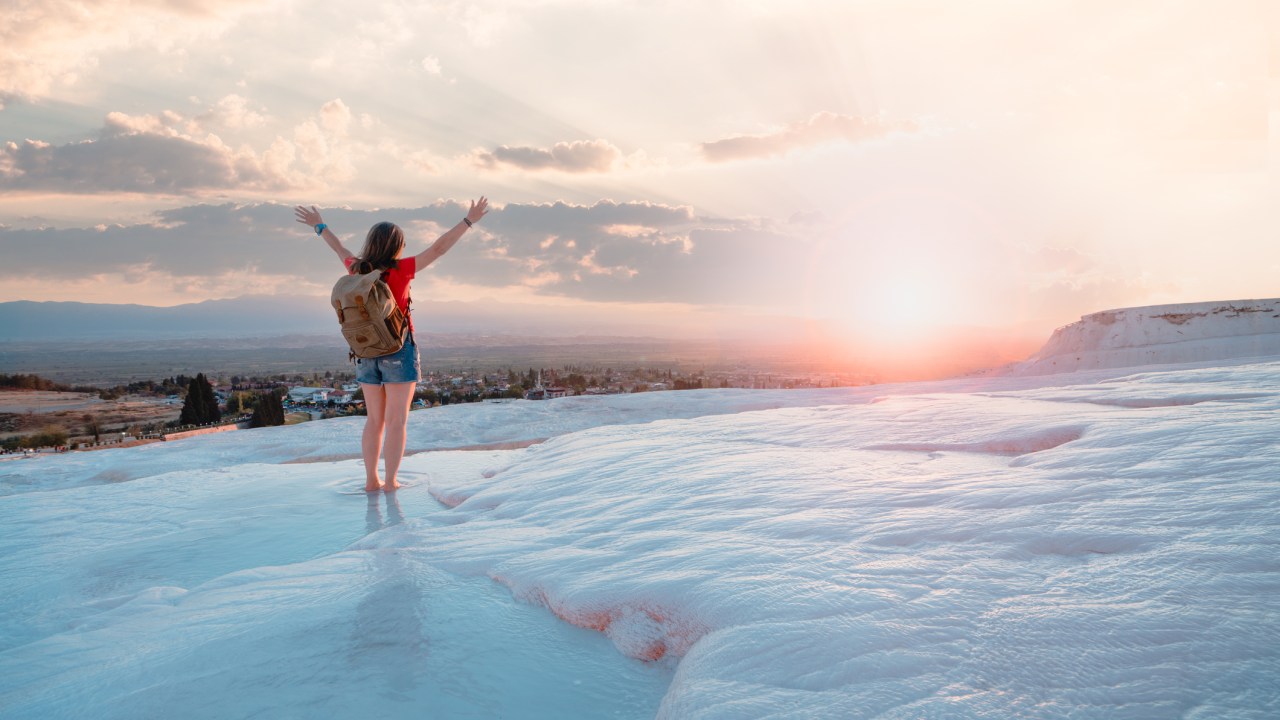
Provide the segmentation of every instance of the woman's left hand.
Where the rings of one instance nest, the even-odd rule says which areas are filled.
[[[472,223],[478,222],[488,211],[487,206],[488,201],[486,197],[482,196],[478,201],[472,201],[471,206],[466,216],[467,219]]]
[[[295,215],[298,222],[308,225],[313,227],[322,223],[321,215],[315,206],[311,206],[309,209],[303,206],[297,206],[295,209]]]

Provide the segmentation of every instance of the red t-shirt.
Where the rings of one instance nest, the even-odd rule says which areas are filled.
[[[410,257],[398,259],[397,267],[389,271],[386,280],[387,284],[393,295],[398,307],[408,316],[409,294],[410,281],[416,276],[416,257]],[[349,273],[354,273],[353,266],[359,262],[359,258],[353,256],[346,259],[344,263]],[[409,330],[413,332],[413,323],[410,315],[409,320]]]

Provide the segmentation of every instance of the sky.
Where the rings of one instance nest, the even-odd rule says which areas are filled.
[[[888,343],[959,327],[1000,328],[1040,336],[1085,314],[1114,307],[1279,296],[1277,148],[1280,49],[1275,10],[1265,1],[685,2],[561,1],[361,3],[287,0],[8,0],[0,40],[0,299],[170,305],[264,293],[326,295],[341,267],[321,241],[293,220],[292,205],[313,203],[354,252],[371,224],[385,218],[404,225],[415,253],[462,217],[470,199],[487,195],[494,209],[455,249],[414,282],[417,297],[617,312],[621,326],[631,319],[746,329],[792,323],[838,337]]]

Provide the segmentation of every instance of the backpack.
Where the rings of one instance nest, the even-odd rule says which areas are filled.
[[[350,358],[373,358],[397,352],[403,347],[408,324],[406,314],[400,310],[390,289],[385,281],[386,271],[342,276],[337,282],[331,292],[331,304],[336,310],[342,333],[351,348]]]

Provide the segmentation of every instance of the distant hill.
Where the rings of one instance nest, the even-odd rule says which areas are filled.
[[[297,333],[321,332],[328,328],[323,324],[323,304],[316,312],[310,307],[313,303],[297,297],[244,297],[168,307],[159,307],[125,304],[95,304],[75,302],[42,302],[20,301],[0,303],[0,340],[50,340],[111,338],[126,339],[143,339],[163,337],[224,337],[288,332]]]
[[[1149,306],[1102,311],[1084,316],[1079,321],[1057,329],[1043,347],[1026,361],[1007,366],[999,374],[1036,375],[1086,370],[1160,364],[1173,364],[1280,355],[1280,299],[1251,299]]]
[[[129,340],[196,338],[239,338],[272,335],[337,335],[337,320],[322,296],[248,296],[167,307],[137,305],[16,301],[0,303],[0,340],[17,341],[120,339]],[[415,302],[413,306],[415,326],[428,333],[513,334],[524,336],[626,335],[670,336],[672,328],[640,323],[624,323],[607,311],[587,312],[492,302]]]

